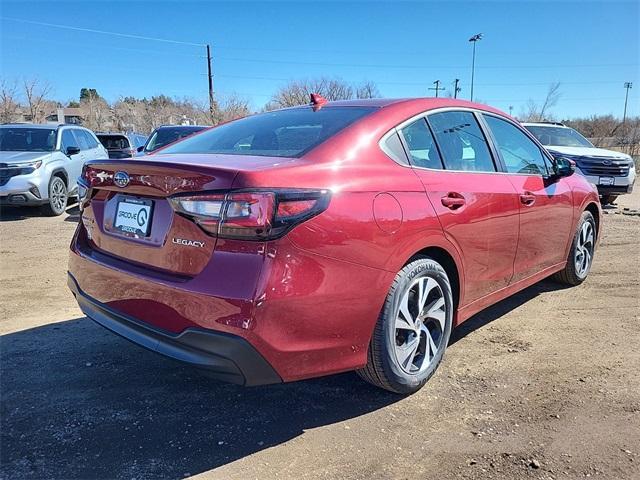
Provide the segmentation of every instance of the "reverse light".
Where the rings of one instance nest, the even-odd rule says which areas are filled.
[[[329,204],[330,192],[326,190],[277,190],[275,191],[240,191],[223,194],[204,194],[170,197],[170,202],[176,212],[191,219],[207,233],[222,238],[257,240],[267,240],[280,237],[296,225],[303,222],[325,210]]]

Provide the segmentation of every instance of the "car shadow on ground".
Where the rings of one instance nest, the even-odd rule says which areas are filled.
[[[509,297],[494,305],[489,307],[470,318],[452,332],[449,345],[452,345],[465,337],[472,332],[481,328],[540,295],[544,293],[571,288],[568,286],[548,279],[537,283]]]
[[[13,206],[2,206],[0,209],[0,222],[17,221],[24,220],[28,218],[47,217],[47,216],[40,207],[34,206],[15,207]],[[79,220],[79,209],[77,203],[73,204],[70,204],[62,215],[65,221],[76,222]]]
[[[190,368],[142,349],[108,332],[88,319],[78,318],[1,336],[1,419],[0,478],[127,478],[178,478],[204,472],[299,436],[306,430],[360,416],[399,401],[402,397],[372,387],[351,373],[294,383],[248,388],[215,382]]]

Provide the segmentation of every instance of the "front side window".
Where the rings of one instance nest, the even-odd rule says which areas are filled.
[[[326,107],[315,111],[310,107],[301,107],[265,113],[243,118],[217,127],[186,139],[165,149],[160,153],[167,154],[201,153],[287,157],[296,157],[301,156],[338,132],[376,109],[367,107]]]
[[[80,136],[84,137],[89,149],[93,149],[98,147],[98,143],[97,142],[91,133],[85,130],[76,130],[76,135],[80,134]]]
[[[544,156],[539,148],[534,142],[515,126],[508,121],[489,115],[483,115],[486,121],[493,134],[498,149],[506,166],[507,172],[522,174],[548,175],[547,165]]]
[[[81,130],[75,129],[74,134],[77,139],[78,145],[81,150],[87,150],[90,148],[86,136],[82,133],[85,133]]]
[[[70,129],[66,129],[62,131],[61,144],[62,142],[61,148],[63,152],[66,152],[66,149],[70,147],[78,147],[78,142],[72,130]]]
[[[450,111],[428,115],[428,121],[432,128],[442,155],[444,164],[446,169],[460,171],[495,172],[496,170],[487,142],[473,113],[464,111]]]
[[[401,129],[402,134],[408,147],[411,164],[419,167],[435,169],[442,169],[442,162],[429,127],[424,118],[422,118]]]
[[[19,151],[42,152],[49,152],[55,149],[57,129],[20,127],[2,127],[0,130],[0,151]]]

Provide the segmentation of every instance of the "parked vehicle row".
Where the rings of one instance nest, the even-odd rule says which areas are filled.
[[[551,156],[531,133],[498,109],[455,99],[365,100],[330,102],[315,96],[311,105],[269,112],[230,122],[173,144],[144,159],[96,160],[86,163],[79,184],[81,218],[71,245],[68,283],[85,315],[140,346],[204,369],[218,379],[248,385],[283,382],[354,370],[371,384],[407,395],[420,389],[440,365],[453,328],[481,310],[550,275],[571,286],[586,280],[600,234],[601,210],[596,188],[582,176],[573,174],[576,165],[570,160]]]
[[[77,181],[85,161],[104,158],[123,159],[150,154],[167,145],[207,128],[203,126],[160,126],[148,137],[134,133],[95,133],[78,125],[61,125],[7,124],[0,126],[0,205],[23,206],[42,206],[47,215],[61,215],[67,206],[69,198],[77,195]]]

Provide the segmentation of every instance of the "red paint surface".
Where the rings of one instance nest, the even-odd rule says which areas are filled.
[[[369,101],[380,109],[347,128],[298,159],[221,155],[159,155],[135,160],[92,162],[94,197],[82,213],[82,219],[72,243],[69,269],[84,292],[114,309],[175,334],[193,326],[232,333],[246,338],[287,381],[363,367],[371,334],[394,276],[414,254],[433,246],[447,253],[455,263],[460,286],[456,323],[563,267],[579,215],[590,203],[599,207],[597,193],[578,175],[551,182],[532,176],[420,170],[397,164],[379,149],[378,141],[390,129],[414,115],[441,107],[465,107],[505,114],[488,107],[449,99],[417,99],[401,101]],[[174,213],[165,197],[179,193],[236,189],[243,188],[308,188],[332,190],[331,202],[324,212],[294,228],[283,238],[266,242],[217,239],[204,233],[190,220]],[[123,193],[155,199],[151,236],[147,239],[125,238],[111,228],[116,197]],[[133,180],[125,190],[114,186],[109,176],[118,170],[126,170]],[[204,242],[203,249],[171,243],[174,236]],[[522,203],[522,194],[535,200],[531,206]],[[357,100],[340,105],[361,104]]]

